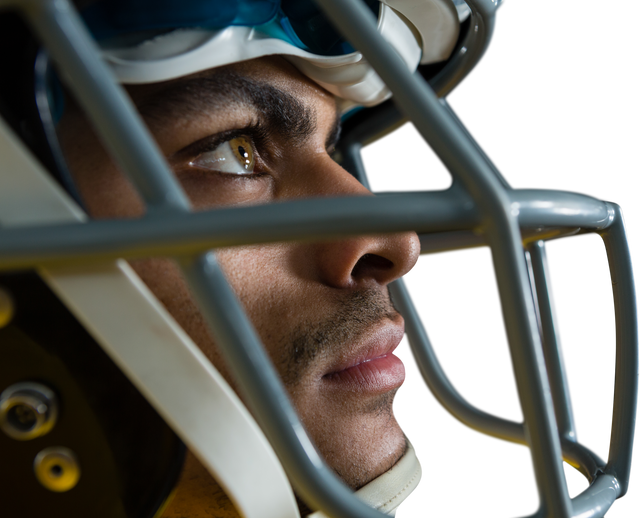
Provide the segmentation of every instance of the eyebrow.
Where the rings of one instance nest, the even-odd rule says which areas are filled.
[[[223,110],[235,105],[252,107],[265,121],[267,130],[287,138],[294,145],[303,145],[317,129],[316,111],[311,106],[307,106],[294,96],[277,88],[270,84],[250,79],[228,70],[220,70],[213,74],[191,77],[176,81],[159,91],[150,95],[138,104],[138,109],[143,118],[149,122],[162,124],[179,119],[196,118],[214,110]],[[326,139],[327,149],[336,144],[339,138],[341,125],[340,114],[336,112],[336,117]]]

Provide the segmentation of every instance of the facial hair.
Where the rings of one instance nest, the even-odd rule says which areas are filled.
[[[350,344],[356,343],[369,327],[387,319],[393,320],[399,316],[391,301],[386,290],[368,289],[351,293],[338,299],[332,312],[321,320],[315,321],[306,320],[300,323],[287,335],[282,338],[279,350],[284,352],[280,363],[282,380],[287,387],[294,387],[314,365],[314,361],[319,357],[328,357],[340,354]]]

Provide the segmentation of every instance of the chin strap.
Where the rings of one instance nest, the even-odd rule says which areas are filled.
[[[395,512],[399,506],[413,491],[417,486],[421,478],[421,467],[411,443],[407,440],[407,450],[401,459],[389,470],[356,491],[355,495],[368,505],[391,516],[395,516]],[[327,518],[325,514],[319,511],[306,516],[308,518]]]

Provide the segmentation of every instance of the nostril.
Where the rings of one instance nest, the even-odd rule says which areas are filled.
[[[394,263],[388,259],[378,255],[366,253],[356,263],[351,272],[351,278],[361,278],[374,276],[378,273],[389,271],[394,267]]]

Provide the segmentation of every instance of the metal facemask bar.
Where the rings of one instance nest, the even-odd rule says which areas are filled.
[[[1,229],[0,269],[43,268],[137,257],[167,255],[178,259],[236,382],[285,469],[293,487],[308,504],[334,517],[379,517],[383,515],[358,501],[323,463],[308,438],[256,334],[211,253],[212,248],[253,243],[340,238],[360,234],[417,230],[426,250],[435,251],[487,244],[491,247],[525,425],[488,415],[465,402],[443,374],[401,282],[392,289],[405,318],[414,353],[430,388],[457,418],[483,432],[530,446],[542,505],[535,516],[572,517],[602,517],[615,499],[627,492],[637,393],[637,345],[636,312],[631,265],[620,212],[617,206],[577,194],[547,191],[511,190],[449,109],[424,82],[410,74],[376,32],[370,12],[356,0],[318,0],[334,23],[366,57],[392,91],[400,111],[410,118],[452,174],[455,185],[446,192],[388,196],[297,201],[270,206],[224,209],[191,215],[186,198],[132,107],[99,58],[94,45],[66,0],[0,1],[0,5],[21,9],[47,47],[64,81],[73,90],[107,146],[147,203],[147,216],[135,221],[108,221]],[[546,348],[552,345],[553,329],[544,288],[544,252],[540,240],[584,232],[600,232],[607,248],[614,289],[617,341],[615,400],[610,450],[607,465],[572,439],[572,421],[560,363],[543,350],[525,255],[530,255]],[[592,480],[591,486],[571,501],[562,470],[562,454]],[[471,23],[490,33],[497,1],[470,0]]]

